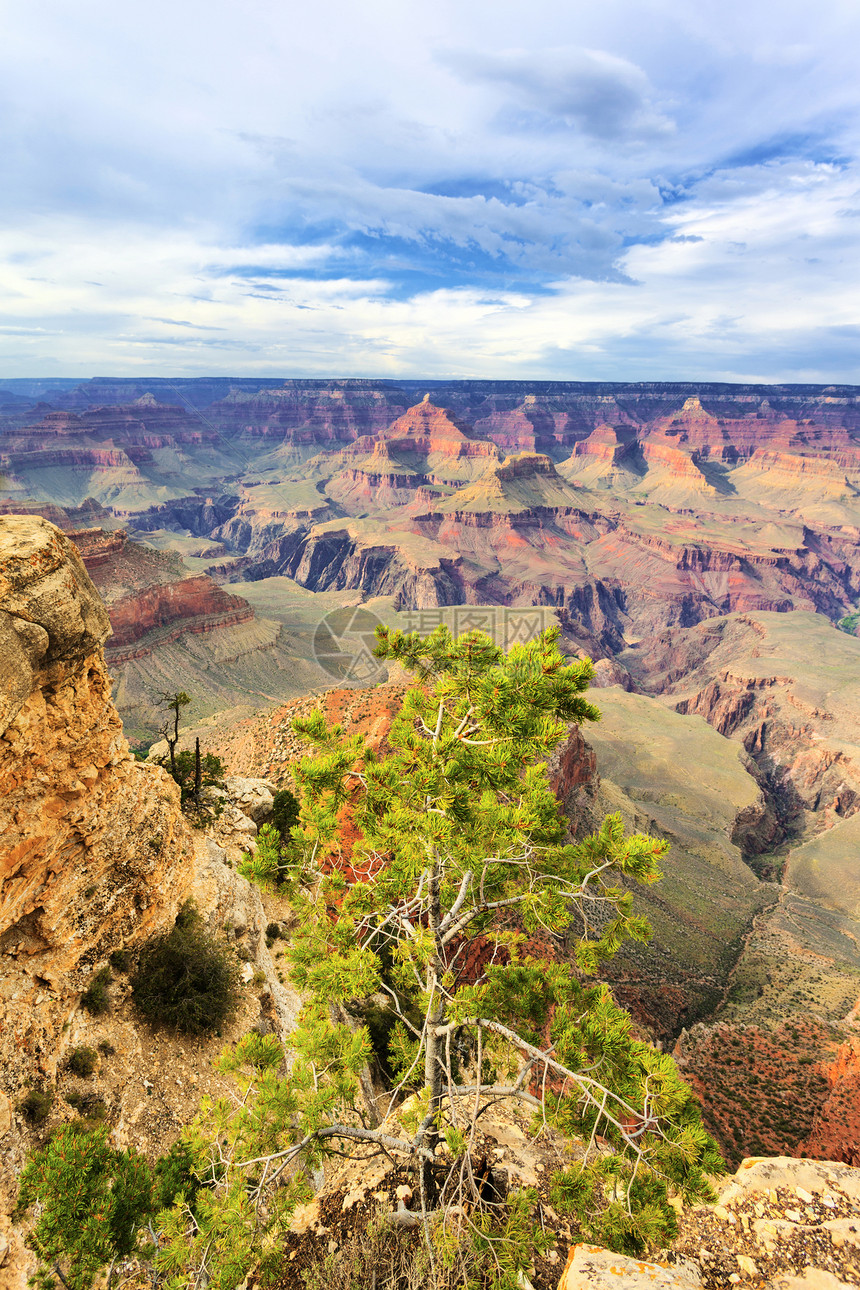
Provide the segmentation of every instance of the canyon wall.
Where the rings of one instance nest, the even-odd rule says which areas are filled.
[[[183,898],[189,878],[192,837],[180,814],[178,789],[163,771],[139,765],[130,754],[111,696],[102,647],[109,634],[108,616],[73,544],[56,527],[37,517],[0,517],[0,857],[0,900],[0,1056],[6,1095],[14,1095],[28,1079],[53,1078],[64,1047],[63,1031],[94,971],[115,948],[139,941],[165,922]]]

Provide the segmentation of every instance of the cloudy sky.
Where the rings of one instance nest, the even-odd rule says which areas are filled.
[[[860,382],[860,76],[860,4],[852,0],[504,0],[75,0],[5,0],[0,59],[0,373],[2,377],[155,374],[339,375],[648,380],[687,379]]]

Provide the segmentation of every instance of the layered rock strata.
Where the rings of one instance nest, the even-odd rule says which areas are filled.
[[[12,1093],[30,1078],[53,1077],[64,1047],[63,1031],[93,973],[113,949],[139,941],[165,922],[184,896],[189,880],[192,837],[180,814],[178,789],[163,771],[138,765],[131,755],[110,697],[110,684],[101,649],[110,631],[107,614],[73,544],[58,529],[38,517],[0,517],[0,836],[0,966],[0,1050],[5,1088]]]

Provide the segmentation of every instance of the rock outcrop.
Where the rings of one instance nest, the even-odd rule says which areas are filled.
[[[557,1290],[723,1290],[727,1287],[754,1287],[758,1290],[846,1290],[857,1285],[860,1274],[860,1170],[830,1161],[816,1161],[782,1156],[746,1158],[733,1176],[724,1180],[716,1203],[688,1209],[681,1216],[678,1236],[670,1249],[655,1252],[647,1259],[631,1259],[592,1245],[576,1245],[572,1249]]]
[[[285,1036],[296,1020],[299,998],[281,983],[265,939],[267,924],[282,911],[264,909],[261,895],[233,869],[240,852],[252,845],[257,826],[271,810],[272,792],[260,781],[229,780],[223,821],[232,825],[226,846],[191,831],[180,812],[178,787],[161,768],[134,760],[113,703],[102,648],[110,630],[107,613],[72,541],[40,516],[0,516],[0,1009],[0,1287],[23,1290],[35,1265],[8,1217],[16,1195],[16,1177],[34,1135],[19,1105],[25,1088],[42,1090],[53,1103],[47,1128],[74,1117],[75,1096],[95,1101],[110,1121],[118,1145],[132,1144],[154,1156],[167,1148],[196,1109],[202,1091],[225,1096],[230,1083],[211,1068],[221,1046],[254,1026]],[[190,896],[213,929],[228,935],[242,961],[243,993],[236,1016],[222,1037],[190,1041],[138,1023],[124,966],[115,968],[106,1011],[90,1014],[81,997],[116,950],[131,950],[170,925],[179,905]],[[103,1053],[93,1079],[80,1081],[63,1059],[71,1047],[83,1044]]]
[[[168,919],[188,888],[192,837],[180,814],[177,788],[162,771],[138,765],[130,753],[114,706],[101,648],[109,633],[108,616],[74,546],[58,529],[38,517],[0,517],[0,833],[2,996],[0,1003],[0,1045],[7,1093],[35,1076],[52,1077],[64,1047],[63,1030],[93,972],[112,950],[145,937]]]
[[[113,634],[108,651],[108,658],[113,665],[138,657],[186,633],[197,634],[252,620],[255,614],[246,600],[226,592],[205,574],[129,593],[110,604],[110,618]],[[156,634],[150,642],[145,639],[152,633]]]

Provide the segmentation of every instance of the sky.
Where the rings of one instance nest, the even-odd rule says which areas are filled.
[[[850,0],[478,0],[109,0],[0,0],[0,376],[241,375],[606,380],[860,381],[860,76],[860,5]]]

